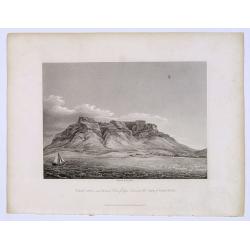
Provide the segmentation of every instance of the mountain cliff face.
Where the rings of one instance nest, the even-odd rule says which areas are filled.
[[[44,148],[44,154],[61,150],[82,152],[91,152],[114,151],[134,151],[141,150],[149,152],[153,154],[157,154],[171,156],[200,157],[206,157],[206,150],[195,150],[179,143],[173,138],[168,135],[158,131],[156,124],[147,123],[141,120],[125,122],[113,120],[109,122],[98,122],[91,118],[87,117],[79,117],[77,123],[70,125],[62,132],[55,135],[50,145],[49,145]]]

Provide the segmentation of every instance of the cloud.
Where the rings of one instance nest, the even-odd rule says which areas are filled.
[[[64,106],[65,102],[62,97],[53,95],[51,95],[47,98],[45,98],[44,103],[44,112],[51,114],[58,115],[56,116],[65,115],[72,115],[75,111]]]
[[[145,113],[130,113],[125,115],[117,116],[109,110],[102,109],[90,104],[83,104],[70,108],[66,107],[64,99],[60,96],[50,95],[49,97],[44,99],[43,109],[44,119],[44,144],[46,145],[51,142],[54,135],[62,131],[70,124],[71,124],[77,120],[79,116],[85,116],[93,118],[97,120],[116,120],[127,121],[144,120],[149,123],[153,123],[157,125],[160,130],[165,131],[168,121],[165,117],[162,117],[158,115],[154,115]]]
[[[78,115],[83,115],[95,118],[106,118],[110,117],[114,115],[111,111],[107,110],[104,110],[99,108],[94,105],[87,104],[83,104],[70,109],[65,106],[65,102],[63,98],[59,96],[51,95],[47,98],[45,98],[44,103],[44,110],[45,114],[51,116],[55,116],[58,118],[63,117],[65,120],[65,117],[70,117]]]
[[[82,114],[86,116],[95,118],[106,119],[111,117],[115,114],[114,113],[108,110],[105,110],[98,108],[94,105],[87,104],[83,104],[75,107],[75,111],[79,114]]]

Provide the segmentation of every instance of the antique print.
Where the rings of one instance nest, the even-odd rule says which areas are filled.
[[[244,212],[245,177],[244,158],[244,36],[240,33],[200,32],[154,33],[101,33],[9,34],[8,39],[8,154],[7,181],[7,213],[75,215],[191,216],[241,216]]]
[[[167,178],[176,179],[202,179],[207,178],[206,120],[206,62],[90,62],[88,63],[43,63],[43,82],[44,144],[44,178],[99,179],[163,179]]]

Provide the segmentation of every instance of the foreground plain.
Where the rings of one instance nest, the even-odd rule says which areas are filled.
[[[109,153],[100,155],[90,154],[81,154],[80,156],[76,154],[64,153],[63,156],[66,162],[63,166],[52,166],[53,156],[51,155],[44,157],[44,178],[49,179],[203,179],[207,178],[207,158],[201,158],[179,157],[174,157],[162,155],[148,154],[140,154],[121,153],[115,152],[117,153]]]

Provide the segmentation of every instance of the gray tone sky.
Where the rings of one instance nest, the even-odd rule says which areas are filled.
[[[150,122],[154,121],[154,115],[167,119],[167,122],[160,124],[160,129],[174,137],[180,142],[192,147],[199,149],[206,147],[206,62],[151,62],[107,63],[101,62],[99,63],[43,63],[43,88],[44,98],[48,98],[51,95],[62,97],[65,101],[64,106],[70,109],[82,104],[87,104],[94,105],[98,108],[104,110],[109,110],[114,113],[113,117],[135,117],[129,114],[137,113],[139,119],[145,116],[140,116],[141,113],[151,116]]]

